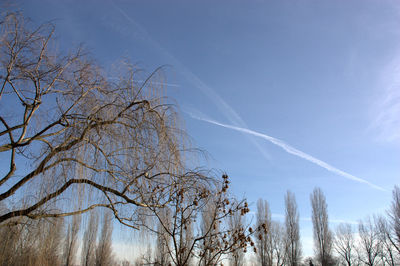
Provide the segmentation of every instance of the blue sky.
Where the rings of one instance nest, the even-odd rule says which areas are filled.
[[[276,218],[284,212],[284,195],[287,189],[295,192],[300,211],[302,232],[306,254],[312,252],[309,196],[315,186],[321,187],[327,198],[329,214],[332,221],[341,220],[356,221],[370,214],[381,213],[390,205],[392,187],[400,181],[400,4],[396,1],[372,1],[366,0],[336,1],[128,1],[16,1],[15,7],[21,10],[37,24],[51,20],[56,23],[60,49],[68,49],[83,42],[97,61],[106,66],[125,56],[149,72],[162,65],[168,65],[165,70],[166,91],[179,105],[184,125],[194,144],[207,151],[210,156],[206,166],[226,171],[231,178],[234,193],[240,197],[246,197],[254,209],[257,198],[267,199]],[[265,139],[244,132],[243,128],[273,137],[314,158],[306,160]],[[324,162],[336,169],[385,189],[383,191],[366,183],[353,180],[316,164],[316,160]],[[204,120],[212,120],[229,127],[224,127]],[[229,125],[243,130],[238,131]]]

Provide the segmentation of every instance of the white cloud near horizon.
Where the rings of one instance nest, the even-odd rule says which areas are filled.
[[[338,224],[342,223],[356,225],[360,222],[350,220],[338,219],[328,219],[329,223]],[[284,214],[276,213],[272,213],[271,216],[271,218],[273,218],[281,220],[285,219],[285,215]],[[312,221],[310,217],[300,217],[300,219],[301,221],[310,222]]]
[[[208,118],[202,117],[189,113],[192,118],[219,126],[230,129],[261,138],[268,141],[273,144],[280,147],[288,153],[296,156],[308,161],[321,167],[335,174],[354,181],[365,184],[377,190],[386,191],[385,189],[381,187],[371,183],[364,179],[357,177],[339,169],[329,164],[306,153],[299,150],[279,139],[245,128],[232,125],[224,124]]]

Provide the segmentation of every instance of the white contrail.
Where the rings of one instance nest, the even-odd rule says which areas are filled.
[[[334,167],[291,146],[278,139],[247,129],[247,125],[232,107],[227,103],[210,87],[206,84],[196,75],[192,72],[184,65],[157,42],[153,40],[146,30],[120,8],[116,4],[112,3],[115,8],[139,31],[141,36],[149,43],[167,57],[172,63],[175,66],[180,70],[185,77],[197,87],[212,100],[217,107],[228,119],[228,120],[235,125],[226,125],[210,119],[206,119],[191,115],[192,117],[227,128],[233,129],[254,136],[261,137],[282,148],[289,153],[300,157],[341,176],[362,183],[364,183],[376,189],[383,190],[384,189],[365,180],[354,176]],[[250,138],[251,142],[255,145],[265,158],[269,160],[269,155],[254,138]]]
[[[355,181],[366,184],[375,189],[386,191],[386,190],[379,186],[373,184],[361,178],[352,175],[339,169],[334,167],[327,163],[314,157],[299,150],[291,146],[283,141],[267,135],[249,129],[221,123],[214,120],[196,116],[192,114],[190,114],[193,118],[213,124],[238,131],[262,138],[280,147],[289,153],[304,159],[317,165],[327,170],[336,174]]]
[[[122,9],[115,4],[116,3],[111,2],[114,8],[129,22],[145,41],[155,48],[168,59],[168,61],[182,73],[185,78],[204,93],[215,105],[225,116],[232,124],[242,127],[247,127],[246,123],[243,120],[240,116],[224,99],[215,92],[215,90],[202,81],[199,77],[190,70],[182,63],[172,54],[150,36],[150,34],[138,23]],[[263,156],[265,159],[270,160],[270,156],[268,153],[254,138],[250,137],[249,140],[253,143]]]

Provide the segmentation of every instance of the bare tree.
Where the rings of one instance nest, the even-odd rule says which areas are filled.
[[[64,252],[64,265],[66,266],[75,265],[76,263],[78,249],[79,245],[78,238],[78,234],[80,229],[81,221],[81,217],[80,215],[76,215],[72,217],[72,222],[68,225],[67,234],[65,241]]]
[[[285,228],[280,222],[271,220],[271,216],[269,207],[267,201],[258,200],[257,205],[257,223],[259,230],[258,229],[255,236],[256,238],[256,242],[257,252],[256,256],[260,265],[270,265],[281,266],[285,265],[286,261],[286,233]]]
[[[42,222],[32,221],[25,219],[24,223],[21,223],[15,226],[5,226],[0,229],[1,238],[0,245],[0,265],[21,265],[42,266],[61,265],[62,255],[62,239],[64,236],[63,221],[61,220],[50,219]]]
[[[216,265],[222,257],[230,254],[236,250],[241,248],[245,253],[248,243],[255,248],[250,236],[255,230],[243,226],[231,231],[228,224],[229,217],[233,215],[237,212],[243,215],[249,212],[247,203],[242,201],[238,202],[231,198],[227,193],[229,181],[225,174],[221,183],[197,172],[194,178],[187,178],[185,183],[180,182],[176,187],[177,191],[172,190],[170,195],[171,201],[167,210],[168,214],[173,219],[165,219],[163,214],[156,208],[149,207],[149,210],[164,229],[163,234],[167,234],[170,238],[169,245],[167,246],[170,259],[174,265],[189,265],[189,262],[196,263],[200,265]],[[156,234],[161,231],[153,229],[147,222],[141,225]],[[211,215],[203,215],[203,211],[207,211]],[[201,220],[203,218],[207,219],[203,224]],[[206,206],[214,206],[213,209]],[[200,229],[196,230],[196,224]]]
[[[272,221],[271,224],[270,231],[269,229],[269,234],[271,242],[271,246],[273,251],[273,258],[274,264],[272,265],[281,266],[285,265],[286,261],[285,252],[286,254],[286,246],[285,229],[283,225],[279,222],[277,221]]]
[[[295,195],[292,192],[288,191],[285,197],[285,226],[286,230],[285,234],[286,238],[285,256],[287,260],[287,265],[292,266],[296,266],[300,265],[301,257],[300,229],[299,228],[299,214],[297,208],[297,204],[295,199]]]
[[[359,226],[360,246],[360,251],[359,258],[365,265],[372,266],[377,264],[376,261],[381,251],[381,247],[382,243],[380,241],[379,236],[379,232],[374,225],[369,216],[364,222],[362,221],[359,222]]]
[[[265,225],[265,230],[261,230],[257,233],[257,237],[256,244],[258,252],[257,251],[257,256],[261,265],[264,266],[273,266],[273,257],[272,234],[272,228],[271,215],[268,203],[266,200],[259,199],[257,202],[257,212],[256,216],[257,222],[256,220],[258,226]]]
[[[391,220],[391,226],[392,228],[389,240],[390,240],[400,256],[400,188],[396,185],[393,190],[393,195],[392,204],[391,208],[389,212],[389,216]]]
[[[43,222],[37,224],[38,235],[36,253],[37,259],[36,265],[61,265],[62,259],[62,241],[64,236],[63,219],[52,219],[48,222]],[[31,231],[31,228],[27,229]],[[46,233],[40,233],[44,231]]]
[[[103,216],[101,232],[99,240],[96,249],[96,266],[103,266],[112,265],[114,264],[112,246],[112,238],[111,240],[113,228],[112,222],[112,218],[109,213],[105,212]]]
[[[334,263],[332,255],[332,234],[329,228],[328,223],[328,218],[327,205],[325,197],[321,189],[316,187],[310,197],[312,208],[312,217],[313,229],[314,245],[316,254],[316,258],[320,263],[323,266],[333,265]]]
[[[81,261],[82,261],[81,265],[84,266],[94,266],[96,262],[96,244],[98,229],[98,213],[95,211],[91,211],[89,220],[87,224],[87,227],[84,233],[83,240],[83,244],[81,254]]]
[[[44,251],[41,256],[41,257],[47,261],[47,265],[61,265],[63,252],[63,238],[65,237],[64,220],[62,219],[52,219],[53,223],[48,230],[47,237],[42,241],[40,241],[40,245],[45,246]]]
[[[381,249],[380,254],[381,260],[384,265],[388,265],[393,266],[397,265],[400,263],[400,259],[399,254],[398,254],[391,235],[391,230],[390,225],[384,216],[377,216],[375,219],[375,230],[377,230],[379,235],[379,240]]]
[[[194,214],[198,214],[198,209],[202,199],[206,196],[206,192],[200,195],[202,190],[200,186],[202,177],[195,175],[200,179],[194,178],[188,178],[185,183],[178,183],[169,191],[171,200],[169,207],[162,210],[158,208],[150,208],[143,214],[149,216],[154,214],[156,221],[162,229],[158,228],[153,228],[152,223],[145,221],[143,222],[142,227],[158,235],[158,237],[163,237],[165,246],[168,251],[169,258],[170,258],[174,265],[186,265],[193,259],[194,245],[193,232]]]
[[[213,201],[208,201],[205,205],[201,213],[201,218],[200,229],[202,234],[207,236],[203,240],[201,244],[201,265],[215,265],[219,262],[220,257],[218,253],[219,239],[215,237],[218,233],[220,229],[220,224],[214,224],[215,213],[218,211],[216,206],[213,203]]]
[[[110,208],[119,222],[137,229],[137,210],[148,207],[147,203],[152,196],[153,207],[163,208],[170,200],[162,195],[178,180],[176,169],[183,169],[181,153],[184,148],[184,139],[174,108],[165,101],[152,79],[163,73],[158,69],[143,81],[139,70],[126,63],[121,63],[115,78],[109,79],[102,69],[86,56],[81,48],[68,54],[57,54],[53,48],[54,24],[44,24],[34,29],[19,13],[9,13],[1,18],[0,56],[0,152],[3,158],[8,158],[9,167],[0,178],[0,200],[10,211],[0,214],[0,224],[22,222],[21,217],[36,219],[50,217],[59,217],[83,213],[97,207]],[[30,199],[23,204],[23,196]]]
[[[345,264],[348,266],[355,265],[354,260],[355,262],[355,239],[353,230],[351,225],[349,224],[339,224],[337,228],[336,229],[336,235],[334,243],[334,248],[335,250],[342,260],[344,265]]]
[[[245,219],[246,217],[240,213],[236,212],[232,214],[234,215],[230,215],[228,219],[229,229],[230,232],[234,232],[241,229],[242,228],[244,228],[246,223]],[[244,255],[243,249],[238,246],[242,243],[238,242],[236,247],[233,248],[231,253],[229,254],[230,258],[230,265],[233,266],[240,266],[244,265]]]
[[[133,265],[137,266],[150,265],[158,265],[158,264],[157,260],[155,263],[155,260],[153,250],[149,242],[146,249],[140,256],[139,256],[136,258]],[[141,246],[144,247],[144,245]]]
[[[22,238],[24,229],[25,229],[23,225],[19,225],[17,226],[9,226],[0,228],[0,265],[4,266],[9,265],[17,265],[19,261],[18,256],[20,253],[20,245]]]
[[[128,261],[127,260],[123,260],[121,263],[121,266],[129,266],[134,265],[132,264]]]
[[[156,245],[155,264],[156,265],[161,266],[166,265],[170,265],[169,254],[169,246],[171,238],[170,237],[165,230],[162,225],[160,221],[158,221],[156,238],[157,237]],[[168,212],[164,209],[160,215],[160,219],[162,219],[162,223],[166,225],[170,225],[172,217],[170,216]]]

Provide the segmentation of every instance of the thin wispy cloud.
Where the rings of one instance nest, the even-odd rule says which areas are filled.
[[[345,224],[350,224],[355,225],[359,224],[359,222],[351,220],[339,219],[328,219],[329,223],[338,224],[344,223]],[[310,217],[306,217],[304,218],[300,218],[301,221],[312,222],[312,218]]]
[[[360,223],[357,221],[350,220],[338,219],[329,219],[329,220],[330,223],[341,224],[341,223],[346,224],[357,225]]]
[[[389,60],[386,62],[385,66],[380,68],[381,72],[380,78],[377,89],[371,100],[372,102],[371,106],[372,120],[369,129],[373,129],[377,135],[379,140],[387,142],[395,142],[400,143],[400,49],[398,48],[388,56]],[[397,14],[395,19],[379,23],[380,25],[379,35],[388,35],[397,48],[400,41],[400,24],[399,20],[400,12],[400,5],[398,1],[393,1],[391,4],[391,10]]]
[[[197,116],[193,114],[189,114],[192,118],[223,127],[261,138],[270,142],[286,151],[288,153],[296,156],[308,161],[321,167],[335,174],[343,177],[360,183],[365,184],[375,189],[385,191],[382,187],[375,185],[364,179],[357,177],[339,169],[327,163],[308,154],[297,149],[281,140],[262,133],[257,132],[249,129],[231,125],[221,123],[214,120],[203,117]]]
[[[165,86],[172,87],[180,87],[180,85],[178,84],[173,83],[161,82],[151,81],[150,84]],[[143,83],[146,81],[144,80],[137,80],[137,82]]]
[[[400,142],[400,50],[399,53],[383,70],[381,86],[379,89],[379,96],[373,111],[375,117],[372,123],[372,127],[377,130],[379,139],[390,142],[395,141]]]
[[[342,223],[347,224],[357,225],[358,223],[357,221],[341,219],[329,219],[329,223],[338,224]],[[285,215],[280,213],[272,213],[271,216],[272,218],[280,220],[284,220],[285,219]],[[313,220],[309,217],[300,217],[300,220],[306,222],[310,222]]]
[[[216,93],[214,89],[209,86],[204,82],[195,74],[191,71],[174,56],[161,45],[151,37],[149,33],[145,29],[123,10],[119,7],[116,4],[112,3],[114,8],[132,25],[136,35],[140,35],[140,38],[149,44],[157,50],[167,58],[170,64],[171,64],[191,83],[205,94],[214,104],[223,115],[233,124],[240,127],[248,127],[244,121],[240,116],[221,96]],[[270,156],[266,150],[257,142],[257,140],[250,136],[249,139],[252,143],[258,149],[265,159],[270,160]]]

